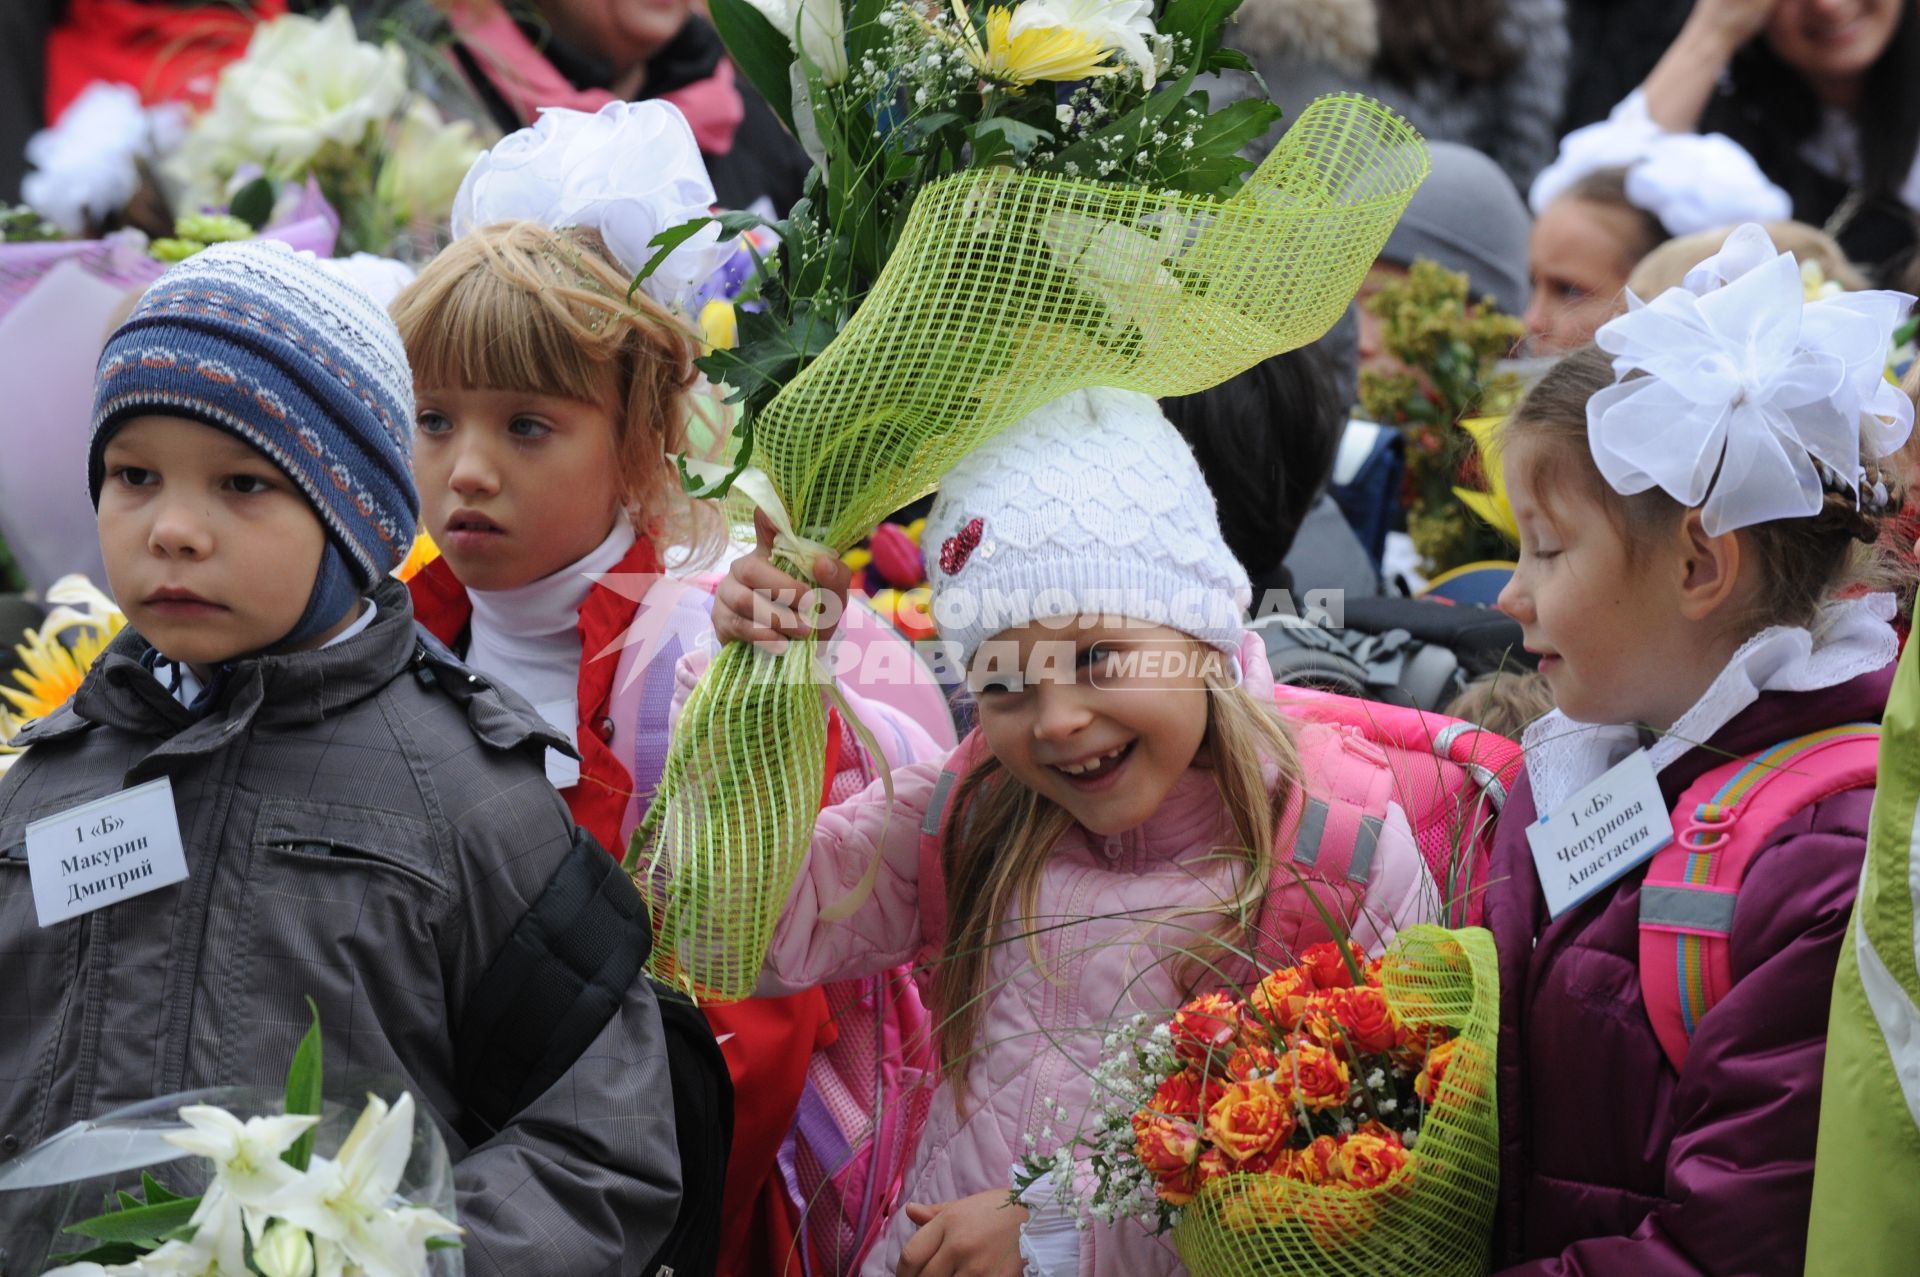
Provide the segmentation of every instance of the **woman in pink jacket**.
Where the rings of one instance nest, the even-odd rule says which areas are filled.
[[[908,766],[844,804],[824,810],[764,968],[762,994],[922,961],[942,1066],[903,1202],[862,1270],[866,1277],[1007,1277],[1093,1273],[1146,1277],[1183,1271],[1169,1241],[1132,1222],[1080,1230],[1039,1184],[1013,1205],[1010,1173],[1025,1155],[1047,1156],[1093,1126],[1089,1083],[1107,1031],[1139,1012],[1163,1020],[1196,992],[1251,977],[1249,919],[1260,918],[1277,858],[1313,861],[1300,812],[1317,787],[1314,770],[1339,757],[1276,715],[1260,643],[1246,643],[1247,577],[1222,542],[1211,497],[1189,450],[1150,398],[1100,389],[1058,399],[970,456],[946,477],[925,531],[936,623],[948,653],[966,668],[980,725],[949,764]],[[1438,902],[1401,808],[1383,800],[1373,818],[1370,866],[1356,853],[1349,896],[1327,903],[1348,916],[1353,939],[1376,952],[1398,927],[1429,918]],[[721,636],[774,644],[806,630],[780,596],[801,587],[761,554],[738,562],[718,593],[713,619]],[[1279,941],[1295,949],[1330,937],[1317,916],[1292,919]],[[860,890],[872,867],[871,890],[844,921],[825,921],[821,911]],[[814,565],[823,586],[842,583],[846,572],[826,559]]]

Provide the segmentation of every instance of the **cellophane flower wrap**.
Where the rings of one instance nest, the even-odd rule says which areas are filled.
[[[737,344],[701,360],[708,377],[732,387],[741,413],[733,472],[696,490],[716,496],[732,481],[785,525],[774,558],[803,577],[817,552],[844,553],[989,436],[1059,396],[1095,385],[1162,396],[1194,393],[1321,335],[1344,310],[1428,166],[1419,135],[1381,106],[1355,97],[1323,99],[1309,107],[1251,177],[1236,152],[1277,118],[1262,101],[1211,111],[1194,78],[1247,63],[1220,45],[1233,0],[1039,0],[977,8],[852,0],[830,18],[805,4],[716,0],[711,11],[740,68],[812,151],[819,169],[742,300]],[[748,996],[807,846],[822,790],[827,711],[811,640],[775,656],[733,644],[718,656],[687,701],[657,795],[629,853],[656,914],[655,975],[705,998]],[[659,259],[706,227],[696,222],[656,241]],[[849,913],[867,883],[824,915]],[[757,220],[741,214],[718,219],[730,231]]]
[[[343,1105],[323,1098],[321,1036],[317,1014],[291,1063],[284,1092],[257,1087],[213,1088],[148,1100],[69,1127],[0,1170],[0,1234],[9,1242],[8,1272],[53,1277],[316,1277],[459,1277],[464,1267],[455,1214],[452,1164],[436,1128],[403,1089],[392,1102],[364,1090]]]
[[[1497,957],[1488,931],[1417,926],[1404,931],[1383,958],[1369,962],[1356,947],[1321,944],[1267,975],[1244,997],[1217,991],[1192,1000],[1165,1025],[1119,1034],[1095,1078],[1097,1126],[1089,1136],[1030,1166],[1026,1178],[1052,1177],[1056,1199],[1087,1218],[1110,1223],[1126,1217],[1172,1231],[1175,1247],[1194,1277],[1464,1277],[1485,1273],[1497,1185],[1495,1082],[1498,1018]]]

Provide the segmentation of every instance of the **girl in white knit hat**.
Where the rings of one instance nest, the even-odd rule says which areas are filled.
[[[979,727],[947,763],[905,767],[847,802],[824,810],[762,973],[763,994],[924,960],[939,1049],[938,1084],[898,1210],[861,1270],[867,1275],[1167,1274],[1183,1271],[1169,1240],[1132,1221],[1078,1229],[1043,1180],[1010,1206],[1012,1168],[1026,1155],[1048,1156],[1094,1124],[1089,1087],[1106,1032],[1139,1012],[1163,1021],[1195,993],[1248,979],[1254,957],[1331,939],[1318,911],[1273,883],[1317,876],[1316,894],[1361,946],[1376,953],[1398,927],[1429,919],[1438,900],[1402,810],[1376,785],[1371,803],[1342,798],[1370,767],[1335,766],[1357,743],[1322,728],[1286,726],[1275,712],[1262,647],[1243,627],[1249,581],[1221,538],[1212,499],[1189,449],[1149,397],[1098,389],[1059,399],[971,454],[945,478],[924,533],[936,624],[976,697]],[[780,596],[803,589],[762,552],[735,564],[713,610],[719,635],[775,645],[807,628]],[[1365,833],[1347,856],[1317,836],[1330,802]],[[861,878],[879,857],[876,885],[849,918],[822,918]],[[845,591],[846,570],[823,558],[815,576],[829,591]]]

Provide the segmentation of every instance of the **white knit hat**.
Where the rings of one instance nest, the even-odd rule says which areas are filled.
[[[1095,389],[1073,393],[1046,405],[973,452],[944,477],[923,534],[935,623],[943,640],[958,646],[960,661],[969,664],[980,643],[1003,630],[1056,618],[1097,614],[1167,625],[1236,656],[1251,595],[1248,577],[1222,539],[1212,495],[1187,444],[1148,396],[1128,391]]]

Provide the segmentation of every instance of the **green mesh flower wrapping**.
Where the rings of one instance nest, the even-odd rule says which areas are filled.
[[[1172,1234],[1176,1248],[1193,1277],[1478,1277],[1486,1272],[1498,1181],[1498,1122],[1495,1087],[1499,1009],[1497,961],[1492,935],[1484,929],[1447,930],[1419,925],[1400,934],[1381,973],[1384,993],[1401,1021],[1443,1025],[1457,1034],[1443,1081],[1437,1083],[1406,1168],[1376,1189],[1309,1184],[1272,1174],[1234,1174],[1206,1183],[1187,1207]]]
[[[891,511],[931,491],[954,463],[998,431],[1055,398],[1094,385],[1165,396],[1195,393],[1322,335],[1344,311],[1428,167],[1424,143],[1404,121],[1370,100],[1341,95],[1312,104],[1238,193],[1224,200],[1000,170],[967,171],[922,190],[897,247],[862,308],[821,356],[771,400],[752,423],[753,463],[766,471],[800,534],[844,553]],[[795,643],[778,659],[736,643],[722,652],[688,699],[656,797],[632,849],[657,920],[653,973],[703,998],[736,999],[750,995],[781,910],[806,854],[823,783],[826,706],[811,643]]]

